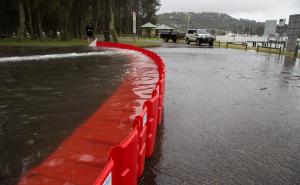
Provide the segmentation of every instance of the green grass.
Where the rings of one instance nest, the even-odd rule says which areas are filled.
[[[39,40],[24,39],[23,41],[17,41],[17,39],[0,39],[0,46],[21,46],[44,47],[61,47],[80,46],[85,46],[88,44],[86,40],[79,39],[75,39],[67,41],[62,41],[59,39],[47,39],[43,41]]]
[[[87,40],[79,39],[75,39],[67,41],[62,41],[59,39],[47,39],[43,41],[39,40],[24,39],[23,41],[17,41],[17,39],[0,39],[0,46],[19,46],[24,47],[28,46],[35,47],[60,47],[81,46],[87,46],[88,44]],[[140,47],[157,47],[161,45],[160,41],[156,39],[157,40],[151,39],[137,39],[134,41],[130,38],[119,38],[119,42],[122,43],[134,45]]]
[[[161,42],[160,41],[156,39],[156,40],[139,39],[134,40],[129,38],[119,38],[119,42],[121,43],[133,45],[135,46],[147,48],[152,47],[157,47],[161,46]]]
[[[228,48],[226,42],[221,42],[220,45],[220,47],[225,48],[237,49],[246,50],[245,47],[245,46],[240,45],[236,45],[230,44],[229,43]],[[258,52],[274,54],[279,54],[279,50],[275,49],[270,49],[270,50],[267,48],[262,48],[260,47],[258,51]],[[281,55],[293,56],[295,54],[292,52],[283,51],[285,52],[281,52]],[[257,51],[257,49],[258,48],[249,46],[248,45],[247,50],[253,50]],[[219,47],[219,42],[215,42],[214,45],[215,47]],[[297,57],[300,58],[300,54],[299,52]]]

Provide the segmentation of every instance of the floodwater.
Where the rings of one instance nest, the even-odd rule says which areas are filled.
[[[19,177],[32,167],[40,163],[59,146],[62,141],[68,136],[81,124],[95,112],[99,107],[112,93],[121,83],[129,65],[129,61],[128,57],[113,51],[84,47],[62,48],[9,48],[2,47],[0,51],[0,161],[0,185],[12,185],[16,183]]]
[[[292,185],[300,184],[300,61],[290,58],[231,49],[207,48],[184,48],[179,44],[172,48],[165,47],[152,49],[164,58],[166,65],[166,90],[164,106],[164,123],[159,127],[154,156],[147,160],[145,172],[139,183],[141,185],[182,185],[223,184]]]
[[[217,35],[216,40],[223,42],[244,42],[251,41],[262,42],[266,42],[268,41],[268,37],[264,36],[234,36],[236,37],[232,36],[218,36]]]

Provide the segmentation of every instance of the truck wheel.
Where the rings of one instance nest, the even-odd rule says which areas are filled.
[[[170,40],[167,38],[165,38],[164,41],[167,42]]]
[[[177,39],[173,39],[173,42],[176,43],[177,41]]]
[[[201,46],[201,42],[200,39],[197,39],[196,41],[196,45]]]
[[[209,44],[209,46],[213,47],[214,42],[212,41],[210,41]]]
[[[186,43],[189,44],[190,44],[190,42],[189,38],[186,38]]]

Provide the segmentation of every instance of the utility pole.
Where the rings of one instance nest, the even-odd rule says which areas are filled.
[[[188,24],[188,29],[190,29],[190,19],[192,15],[193,14],[187,14]]]
[[[249,25],[249,29],[248,36],[250,36],[251,35],[250,24]]]

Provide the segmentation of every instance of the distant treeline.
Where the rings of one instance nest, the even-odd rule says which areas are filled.
[[[210,12],[194,13],[172,12],[174,13],[166,13],[158,15],[158,23],[162,24],[166,24],[176,29],[176,30],[185,32],[187,28],[187,15],[189,14],[191,15],[190,22],[190,28],[202,28],[214,30],[219,34],[225,34],[225,32],[229,32],[241,34],[246,34],[250,33],[252,35],[263,35],[264,31],[264,22],[257,22],[253,20],[241,19],[236,19],[226,14],[222,13],[214,13]]]
[[[34,39],[46,37],[56,38],[58,33],[60,33],[63,40],[67,40],[73,38],[85,38],[85,26],[90,22],[95,28],[95,33],[102,33],[106,31],[110,31],[111,17],[113,16],[115,31],[120,34],[132,34],[132,13],[133,11],[137,12],[137,24],[138,26],[149,21],[156,23],[155,15],[160,6],[160,0],[0,0],[0,34],[3,36],[10,37],[15,33],[18,37],[29,36]]]

